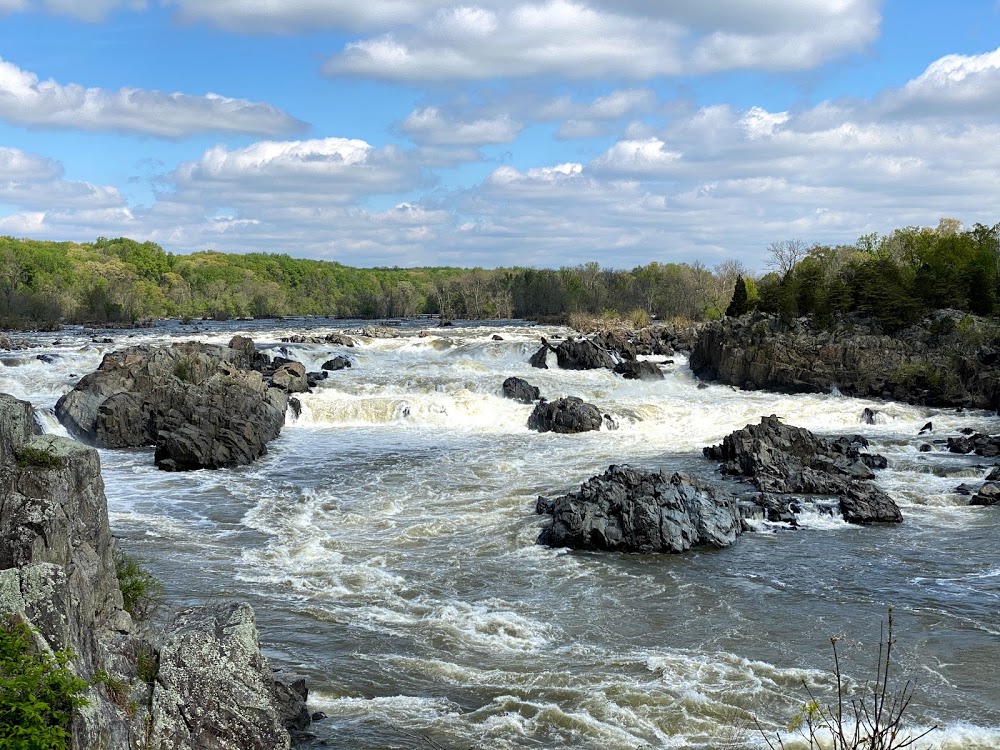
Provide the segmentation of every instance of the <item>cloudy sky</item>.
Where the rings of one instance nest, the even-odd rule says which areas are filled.
[[[619,268],[655,261],[700,261],[712,266],[730,257],[762,269],[768,243],[788,238],[835,244],[906,225],[934,226],[942,216],[992,224],[1000,220],[1000,9],[995,0],[477,0],[0,0],[0,234],[85,241],[101,235],[153,240],[176,254],[201,249],[281,252],[357,265],[558,266],[592,261]]]

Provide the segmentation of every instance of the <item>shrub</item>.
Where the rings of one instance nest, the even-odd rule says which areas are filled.
[[[20,620],[10,619],[0,624],[0,747],[27,748],[34,750],[63,750],[69,746],[71,724],[74,710],[86,704],[85,692],[89,685],[71,671],[69,664],[73,656],[70,651],[40,652],[36,650],[33,634],[29,626]]]
[[[32,446],[26,446],[16,453],[16,464],[21,467],[54,468],[61,468],[63,465],[63,459],[53,453],[51,446],[44,448],[40,448]]]
[[[810,750],[829,747],[833,750],[901,750],[910,747],[938,727],[932,727],[916,735],[903,732],[903,717],[913,697],[913,685],[909,680],[900,688],[890,684],[893,645],[893,611],[890,606],[888,613],[888,626],[882,623],[874,677],[870,682],[863,684],[858,695],[846,696],[847,681],[841,670],[837,647],[838,637],[831,637],[837,693],[835,705],[824,704],[805,686],[809,700],[803,706],[787,727],[789,731],[798,733],[806,742]],[[770,750],[783,750],[786,746],[780,734],[775,733],[773,740],[757,722],[757,727]]]
[[[123,607],[134,619],[141,622],[147,620],[155,611],[161,602],[164,589],[162,583],[142,567],[138,559],[119,550],[115,552],[114,558],[119,585],[123,598]]]
[[[639,308],[629,311],[627,318],[628,322],[635,328],[639,329],[649,327],[651,323],[651,319],[649,314],[646,310]]]

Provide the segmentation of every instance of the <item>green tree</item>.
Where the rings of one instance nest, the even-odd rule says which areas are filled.
[[[735,284],[733,296],[727,308],[725,313],[727,317],[738,317],[743,315],[748,312],[750,308],[746,284],[742,275],[738,275]]]

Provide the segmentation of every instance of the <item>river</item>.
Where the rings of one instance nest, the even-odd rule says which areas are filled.
[[[941,726],[921,746],[952,749],[1000,748],[1000,507],[972,508],[953,488],[982,477],[991,461],[918,448],[968,426],[995,435],[1000,426],[996,414],[936,409],[828,395],[780,395],[699,384],[679,354],[659,382],[626,381],[608,371],[535,370],[526,363],[541,336],[567,335],[567,329],[493,323],[418,332],[404,327],[399,338],[363,339],[351,350],[324,344],[281,344],[282,336],[355,328],[362,324],[318,319],[166,326],[130,332],[109,332],[115,343],[98,343],[82,328],[35,336],[40,348],[0,355],[0,390],[33,401],[47,430],[62,431],[50,413],[58,397],[98,365],[105,352],[127,344],[193,339],[225,343],[237,332],[252,336],[262,350],[300,360],[311,370],[338,353],[354,361],[301,399],[303,407],[257,464],[230,470],[170,474],[154,469],[151,451],[100,451],[113,531],[164,583],[170,605],[240,598],[254,605],[265,651],[275,667],[304,673],[311,687],[310,708],[329,717],[313,725],[316,742],[344,748],[577,748],[589,750],[764,747],[753,720],[771,729],[785,724],[807,698],[803,684],[824,697],[834,688],[830,637],[838,635],[846,682],[853,686],[873,676],[880,624],[893,606],[896,629],[893,674],[915,686],[907,727]],[[717,476],[700,449],[768,413],[825,436],[862,433],[890,463],[875,482],[899,502],[906,520],[898,526],[854,527],[816,512],[803,514],[800,529],[765,524],[729,548],[675,556],[579,553],[537,546],[536,496],[562,494],[616,462]],[[615,416],[620,428],[578,435],[537,434],[525,428],[531,407],[502,398],[500,384],[510,374],[525,377],[549,398],[577,394]],[[865,406],[878,411],[876,425],[860,423]],[[917,436],[929,420],[934,433]]]

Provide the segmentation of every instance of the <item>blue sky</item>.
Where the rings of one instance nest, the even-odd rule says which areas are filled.
[[[933,226],[943,217],[990,224],[1000,221],[1000,5],[994,0],[699,0],[340,0],[0,0],[0,234],[86,241],[101,235],[153,240],[176,254],[203,249],[281,252],[357,265],[563,266],[593,261],[619,268],[652,262],[699,261],[711,267],[730,258],[762,270],[770,242],[796,238],[811,243],[850,243],[862,235],[910,225]]]

